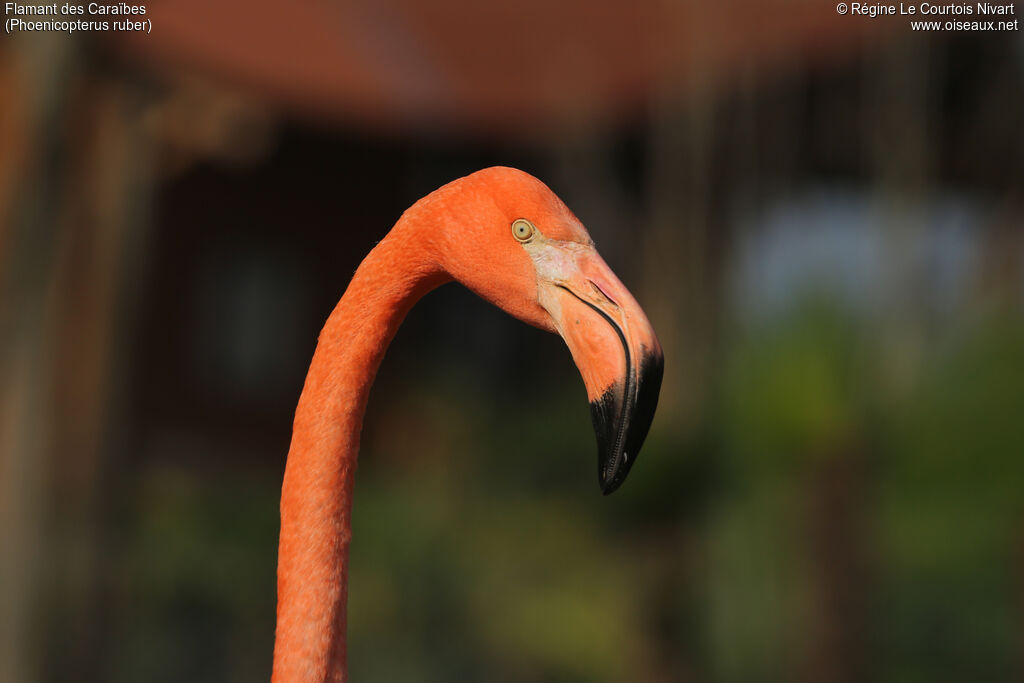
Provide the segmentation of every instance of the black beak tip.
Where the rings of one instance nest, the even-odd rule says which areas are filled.
[[[602,494],[606,496],[616,491],[624,481],[626,477],[626,472],[622,472],[620,476],[617,471],[613,471],[610,477],[605,477],[603,471],[599,477],[599,482]],[[617,466],[614,470],[618,470]]]
[[[621,390],[614,387],[605,392],[601,398],[590,403],[593,424],[598,442],[598,472],[599,484],[603,495],[609,495],[619,488],[626,478],[648,433],[657,404],[663,373],[663,359],[660,354],[647,356],[641,364],[636,390],[632,397],[623,399]],[[630,402],[623,407],[623,400]]]

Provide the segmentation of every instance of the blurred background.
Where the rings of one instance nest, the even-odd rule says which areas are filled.
[[[0,50],[0,681],[251,681],[269,678],[273,642],[278,501],[293,412],[320,328],[362,258],[409,204],[447,181],[492,164],[517,166],[547,181],[588,227],[605,258],[642,303],[665,345],[666,375],[658,414],[639,464],[618,494],[600,496],[586,393],[562,341],[514,321],[453,284],[427,296],[408,317],[387,355],[369,403],[354,501],[349,650],[353,681],[991,681],[1024,679],[1024,281],[1024,43],[1019,32],[912,32],[906,21],[837,16],[833,5],[809,0],[495,2],[181,1],[148,5],[152,34],[7,34]]]

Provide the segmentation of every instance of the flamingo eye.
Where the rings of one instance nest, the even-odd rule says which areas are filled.
[[[518,241],[523,242],[529,241],[533,236],[536,230],[533,224],[526,219],[520,218],[512,222],[512,232],[514,236]]]

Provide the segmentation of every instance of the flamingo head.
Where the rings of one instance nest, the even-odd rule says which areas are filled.
[[[431,241],[440,266],[457,281],[515,317],[534,326],[560,334],[568,346],[586,386],[598,443],[598,473],[601,490],[608,495],[621,485],[632,466],[647,435],[656,408],[663,372],[663,353],[655,332],[639,304],[601,257],[583,225],[549,188],[532,176],[516,169],[496,167],[480,171],[450,184],[422,201],[435,206],[451,229],[439,231]]]

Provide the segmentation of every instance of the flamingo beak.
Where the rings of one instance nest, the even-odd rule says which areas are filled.
[[[634,463],[651,425],[657,404],[663,373],[663,356],[660,344],[648,319],[635,299],[596,252],[591,249],[574,257],[571,266],[563,270],[560,277],[541,289],[541,303],[549,312],[556,328],[567,344],[586,386],[598,445],[598,478],[603,494],[610,494],[621,485]]]

